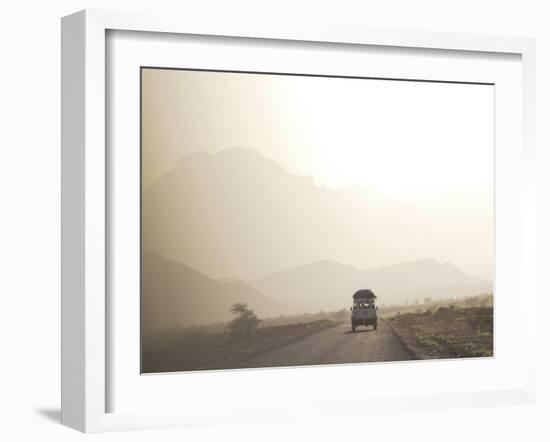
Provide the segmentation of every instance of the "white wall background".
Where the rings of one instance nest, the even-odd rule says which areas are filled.
[[[85,436],[59,425],[60,353],[60,249],[60,17],[85,7],[136,10],[153,10],[176,14],[210,15],[230,20],[231,16],[268,17],[273,21],[326,22],[361,24],[374,27],[434,30],[529,36],[537,37],[538,52],[539,210],[539,294],[540,400],[533,406],[386,415],[369,418],[369,434],[358,435],[356,423],[346,419],[318,422],[300,422],[110,434],[93,436],[95,440],[215,440],[238,441],[251,440],[274,441],[299,439],[336,440],[355,439],[445,441],[509,440],[550,441],[550,429],[546,421],[550,413],[550,385],[549,326],[544,314],[550,307],[547,296],[550,292],[550,284],[544,278],[549,263],[550,187],[549,173],[550,109],[550,14],[545,0],[462,0],[458,1],[418,0],[353,1],[287,0],[254,1],[242,0],[134,0],[57,0],[51,1],[22,0],[5,2],[0,11],[0,302],[0,440],[82,440]]]

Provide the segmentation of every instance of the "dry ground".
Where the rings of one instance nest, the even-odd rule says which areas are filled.
[[[200,370],[239,368],[244,360],[292,343],[318,332],[339,325],[339,322],[324,319],[310,322],[282,325],[264,326],[257,329],[249,337],[240,339],[234,338],[218,327],[210,330],[205,327],[194,329],[183,329],[167,331],[155,337],[144,337],[142,352],[143,359],[142,372],[147,373]]]
[[[450,307],[441,307],[434,311],[427,311],[419,313],[410,313],[400,314],[387,319],[389,323],[397,335],[410,351],[420,359],[434,359],[484,357],[493,357],[493,307],[475,307],[461,308],[452,306]]]

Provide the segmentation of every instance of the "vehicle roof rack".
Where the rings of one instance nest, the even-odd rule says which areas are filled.
[[[376,295],[369,289],[360,289],[355,292],[353,296],[353,299],[376,299]]]

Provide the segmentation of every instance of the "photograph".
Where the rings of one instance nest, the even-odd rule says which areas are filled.
[[[140,234],[141,374],[370,363],[493,357],[493,345],[495,88],[494,84],[330,75],[315,73],[251,72],[155,67],[140,67],[141,193]]]

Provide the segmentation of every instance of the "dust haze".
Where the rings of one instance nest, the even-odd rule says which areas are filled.
[[[352,293],[361,288],[371,288],[378,296],[378,305],[387,312],[433,312],[432,317],[410,316],[400,329],[390,314],[375,333],[379,340],[359,351],[364,342],[356,340],[353,361],[334,356],[330,362],[410,359],[414,344],[398,346],[391,339],[416,321],[438,322],[436,318],[467,317],[490,329],[492,345],[493,209],[493,87],[482,85],[425,83],[339,78],[142,69],[142,210],[141,265],[142,335],[146,372],[239,366],[245,358],[250,366],[297,365],[303,351],[298,349],[293,360],[290,347],[254,363],[255,349],[285,348],[286,340],[317,340],[311,346],[342,345],[334,331],[348,322]],[[232,347],[226,341],[230,329],[246,323],[256,331]],[[196,359],[186,345],[234,348],[221,359],[207,352]],[[184,348],[191,357],[187,362],[169,356]],[[437,301],[440,309],[456,305],[457,310],[438,310],[428,307]],[[376,350],[376,345],[394,348],[389,352]],[[488,355],[486,342],[478,355]],[[425,359],[429,349],[416,351]]]

